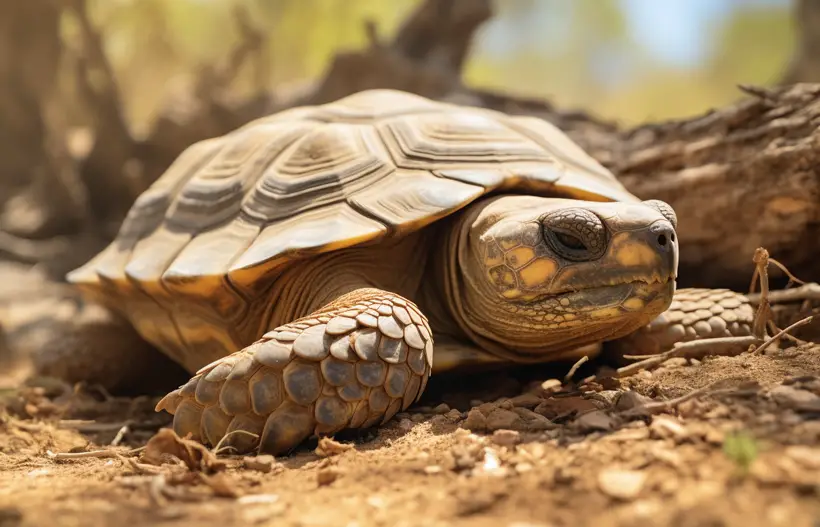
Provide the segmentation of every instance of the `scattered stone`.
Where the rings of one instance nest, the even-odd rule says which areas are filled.
[[[507,409],[504,409],[499,407],[492,411],[486,418],[486,428],[491,431],[501,429],[522,429],[524,425],[520,416],[516,413]]]
[[[315,454],[320,457],[329,457],[341,454],[354,448],[352,444],[341,443],[329,437],[322,437],[319,441],[317,448],[315,450]],[[410,422],[405,419],[404,421]]]
[[[468,413],[466,419],[461,424],[462,427],[466,429],[479,432],[487,430],[487,419],[483,413],[481,412],[479,408],[472,408]]]
[[[460,421],[462,418],[462,413],[456,409],[452,409],[443,415],[449,421],[453,423]]]
[[[340,472],[336,469],[332,467],[325,467],[327,468],[320,469],[317,473],[317,484],[320,486],[326,486],[331,484],[337,480],[340,476]]]
[[[505,399],[497,402],[497,407],[503,409],[507,410],[511,410],[515,407],[510,399]]]
[[[671,368],[683,367],[688,365],[688,359],[681,357],[673,357],[666,360],[663,365],[664,367]]]
[[[532,409],[539,405],[543,400],[542,398],[534,394],[530,393],[525,393],[511,399],[510,401],[514,407],[522,407]]]
[[[603,391],[589,392],[583,395],[585,395],[587,399],[600,403],[600,408],[608,408],[613,406],[623,392],[616,390],[601,390]]]
[[[494,430],[491,440],[497,445],[510,448],[520,443],[520,433],[514,430],[502,429]]]
[[[637,471],[616,469],[605,469],[599,473],[598,480],[598,484],[601,491],[610,497],[622,500],[631,500],[637,497],[641,492],[644,486],[646,479],[646,473]]]
[[[557,379],[547,379],[541,383],[541,389],[548,393],[555,392],[559,391],[562,386],[562,382]]]
[[[658,415],[653,417],[649,427],[650,433],[653,437],[663,439],[672,439],[678,442],[685,440],[689,434],[676,418],[668,415]]]
[[[265,473],[269,473],[276,464],[274,456],[270,455],[260,455],[256,456],[248,456],[243,459],[243,466],[248,469]]]
[[[426,474],[437,474],[442,472],[443,470],[442,466],[436,465],[429,465],[424,468],[425,475]]]
[[[616,410],[621,411],[626,411],[645,406],[648,403],[653,401],[650,398],[631,390],[621,392],[614,405]]]
[[[418,423],[423,422],[426,418],[425,414],[419,413],[413,413],[410,418],[414,423]]]
[[[574,420],[573,424],[580,432],[608,431],[612,430],[615,425],[614,419],[604,411],[600,410],[597,410],[583,414]]]
[[[525,421],[526,429],[532,431],[539,431],[555,429],[557,426],[545,417],[526,408],[518,407],[513,410]]]
[[[580,414],[600,409],[594,401],[580,397],[562,397],[560,398],[554,398],[546,399],[534,409],[535,412],[551,420],[563,418],[577,414]]]
[[[445,414],[449,412],[450,411],[450,407],[446,403],[442,403],[432,408],[432,413],[439,414]]]
[[[412,420],[408,419],[404,418],[406,419],[401,419],[398,423],[397,427],[406,432],[410,431],[414,427],[414,423]]]
[[[814,448],[806,446],[799,445],[787,447],[785,452],[788,457],[799,463],[802,467],[814,470],[820,470],[820,448]]]
[[[773,400],[778,404],[799,411],[812,411],[815,409],[820,412],[820,396],[806,390],[799,389],[792,386],[784,385],[780,385],[773,389],[770,393]]]

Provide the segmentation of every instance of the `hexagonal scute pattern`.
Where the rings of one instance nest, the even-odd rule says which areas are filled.
[[[428,321],[415,305],[395,295],[369,290],[351,303],[305,317],[266,333],[260,340],[240,351],[205,366],[188,382],[162,399],[156,408],[174,414],[174,430],[181,436],[188,436],[213,446],[220,442],[243,452],[254,450],[277,454],[293,448],[309,436],[332,434],[346,428],[370,426],[387,421],[400,410],[406,408],[421,396],[432,368],[433,341]]]

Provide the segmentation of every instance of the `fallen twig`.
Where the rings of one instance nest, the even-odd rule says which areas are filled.
[[[760,353],[766,349],[769,345],[789,332],[797,328],[812,322],[814,316],[809,316],[794,323],[779,332],[773,336],[769,338],[762,344],[760,346],[753,350],[753,353]]]
[[[579,368],[590,359],[587,355],[582,356],[570,369],[564,378],[564,383],[569,383],[572,378]]]
[[[45,451],[48,458],[55,460],[70,460],[94,458],[114,458],[121,457],[125,455],[133,455],[142,451],[145,447],[141,447],[136,449],[132,449],[125,452],[121,452],[114,449],[107,449],[84,452],[60,452],[56,453],[49,450]]]

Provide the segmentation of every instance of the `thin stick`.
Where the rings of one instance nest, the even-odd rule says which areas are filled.
[[[123,452],[119,452],[113,449],[108,449],[84,452],[74,452],[57,453],[47,450],[46,454],[50,459],[59,460],[68,460],[94,458],[106,458],[119,457],[125,455],[132,455],[141,452],[146,447],[140,447]]]
[[[626,416],[635,415],[639,415],[643,413],[657,413],[674,408],[685,402],[705,394],[714,395],[722,393],[733,393],[737,391],[736,389],[713,390],[715,386],[725,381],[725,379],[719,379],[705,386],[692,391],[679,397],[664,401],[654,401],[625,411],[620,414]]]
[[[766,341],[753,351],[753,353],[760,353],[766,349],[771,343],[775,341],[785,334],[797,328],[812,322],[814,316],[809,316],[792,324],[775,335],[766,340]]]
[[[796,283],[802,285],[806,285],[806,282],[803,281],[794,276],[784,265],[777,260],[770,257],[769,262],[773,263],[785,273],[789,279],[789,283]]]
[[[579,359],[570,369],[564,378],[564,383],[569,383],[571,379],[580,367],[589,360],[589,356],[585,355]]]
[[[789,289],[782,289],[769,292],[769,301],[776,304],[792,302],[802,300],[820,300],[820,284],[813,282]],[[746,296],[752,304],[756,304],[760,302],[760,293],[754,293]]]
[[[56,460],[69,460],[91,458],[116,458],[122,454],[110,449],[106,450],[101,450],[85,452],[67,453],[55,453],[49,450],[45,454],[50,458]]]
[[[129,421],[112,423],[100,423],[92,421],[74,420],[62,420],[58,422],[58,427],[66,429],[72,429],[84,433],[106,432],[113,431],[120,431],[123,427],[127,427],[131,424]]]
[[[110,443],[110,446],[118,446],[123,439],[126,434],[130,431],[128,424],[124,424],[119,430],[115,436]]]
[[[759,275],[759,280],[761,289],[760,294],[760,302],[753,321],[752,332],[755,337],[761,340],[766,339],[766,323],[771,317],[771,313],[769,301],[769,291],[768,272],[769,252],[764,248],[760,247],[756,249],[753,259]]]
[[[253,433],[245,430],[241,430],[237,429],[230,432],[223,436],[212,451],[216,456],[221,451],[224,441],[230,436],[234,434],[245,434],[251,436],[255,439],[259,439],[259,435]],[[229,446],[225,448],[232,448],[236,450],[234,447]]]
[[[719,355],[729,354],[726,352],[736,349],[746,350],[750,345],[756,345],[760,340],[752,336],[741,336],[737,337],[725,337],[697,340],[677,343],[672,349],[666,352],[652,356],[646,359],[620,368],[616,370],[618,378],[636,373],[642,369],[647,369],[661,364],[674,357],[685,356],[689,358],[700,354]]]

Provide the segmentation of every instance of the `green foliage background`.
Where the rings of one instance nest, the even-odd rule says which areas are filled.
[[[619,0],[495,0],[496,17],[477,34],[476,44],[464,74],[467,83],[522,95],[545,97],[562,106],[588,109],[599,115],[630,123],[689,115],[738,99],[737,83],[771,84],[777,82],[791,54],[793,43],[792,6],[738,2],[731,15],[722,23],[702,28],[709,48],[705,58],[693,67],[677,67],[659,61],[631,35]],[[376,20],[381,35],[388,38],[420,0],[90,0],[93,19],[104,34],[105,46],[117,73],[130,121],[137,126],[147,123],[172,92],[184,85],[199,66],[224,59],[239,37],[231,15],[234,4],[244,4],[252,15],[254,24],[270,34],[262,80],[245,70],[236,85],[237,92],[251,90],[262,81],[283,92],[319,76],[335,51],[365,46],[364,21]],[[498,30],[519,32],[515,47],[494,45],[487,36]],[[590,58],[604,52],[614,81],[609,82],[594,71]],[[66,23],[65,34],[70,39],[74,30]]]

